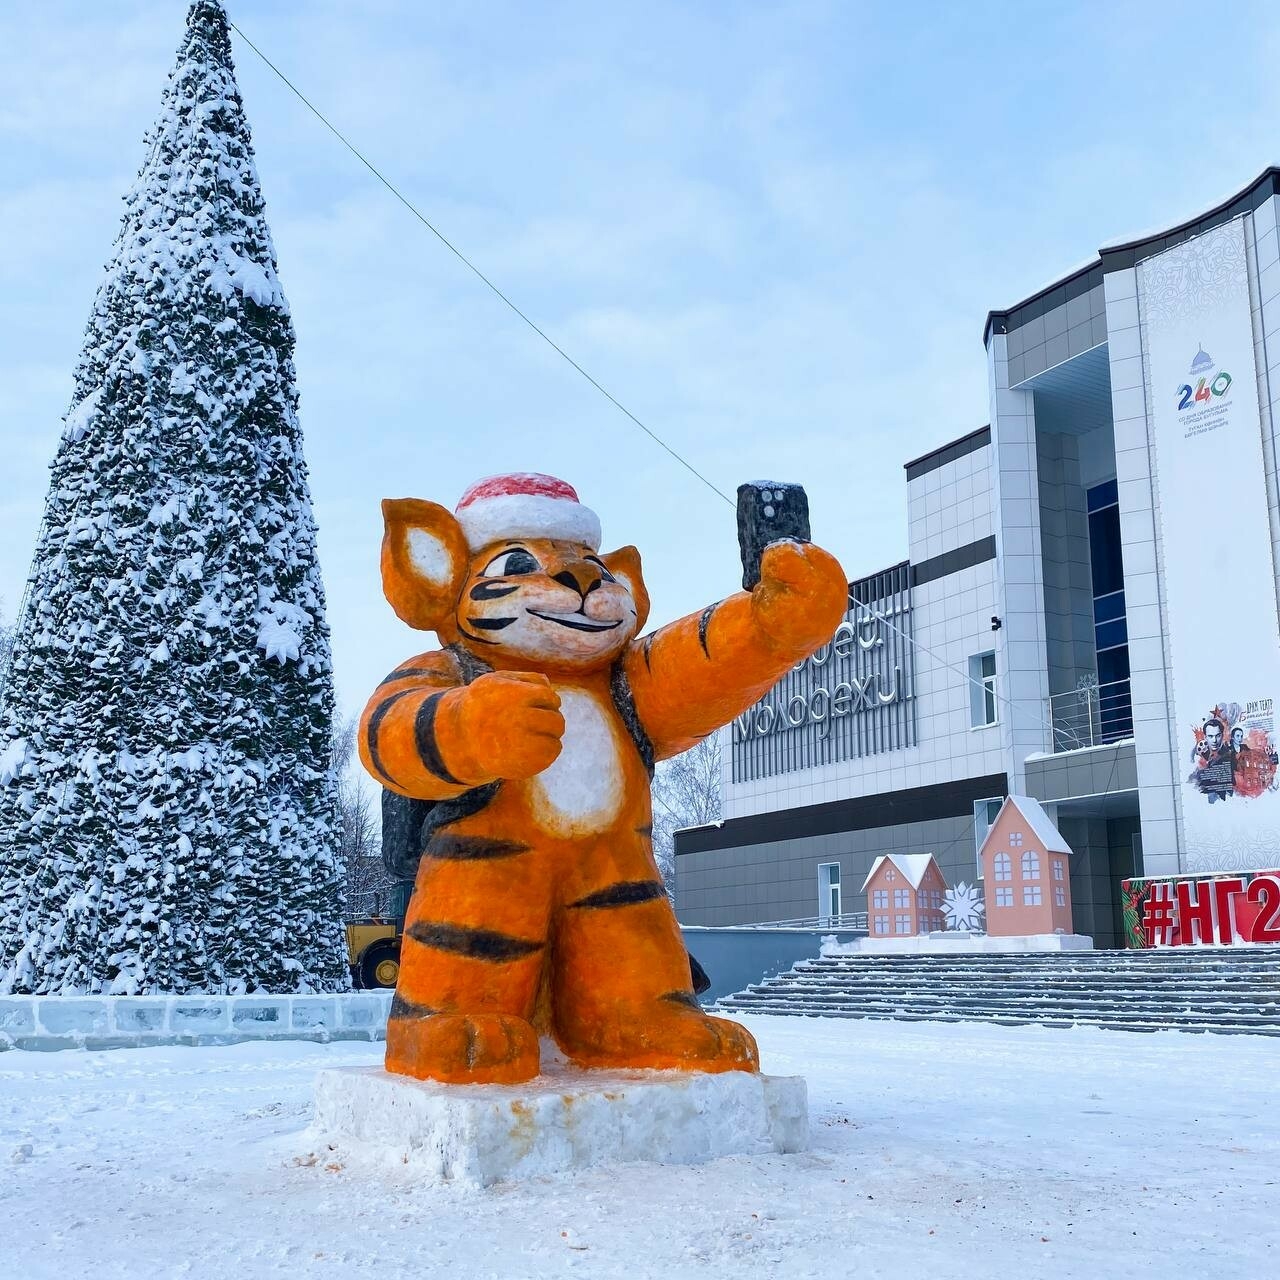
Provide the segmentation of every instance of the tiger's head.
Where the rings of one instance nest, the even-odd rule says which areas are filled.
[[[412,627],[435,632],[443,644],[460,644],[496,669],[589,671],[610,665],[643,627],[650,607],[637,550],[631,545],[601,556],[599,523],[568,484],[548,476],[521,474],[494,477],[472,484],[453,513],[436,503],[412,498],[383,500],[382,589],[398,616]]]

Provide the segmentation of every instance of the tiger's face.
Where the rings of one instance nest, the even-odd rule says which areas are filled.
[[[495,669],[585,671],[608,668],[643,627],[650,609],[638,552],[631,545],[600,555],[589,544],[543,538],[506,538],[472,551],[454,515],[437,504],[418,499],[384,500],[385,533],[382,552],[383,590],[399,617],[414,628],[436,632],[444,645],[461,643]]]
[[[622,565],[616,575],[606,560],[580,544],[542,539],[523,539],[494,543],[474,557],[453,618],[462,642],[493,665],[515,665],[589,668],[612,662],[639,631],[639,609]]]

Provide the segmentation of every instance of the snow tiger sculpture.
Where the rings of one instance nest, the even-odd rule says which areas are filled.
[[[692,991],[688,956],[652,855],[650,783],[654,762],[684,751],[753,704],[793,666],[830,638],[846,610],[847,583],[838,561],[811,543],[777,541],[762,553],[759,585],[638,639],[649,609],[638,552],[631,546],[600,556],[600,524],[566,482],[538,474],[511,474],[480,481],[466,492],[454,513],[435,503],[409,498],[383,501],[382,587],[395,612],[412,627],[435,632],[445,648],[411,658],[383,680],[361,717],[360,750],[365,767],[383,785],[403,795],[435,801],[424,826],[423,852],[403,936],[400,976],[387,1027],[386,1068],[393,1073],[454,1083],[516,1083],[540,1072],[539,1033],[550,1034],[570,1061],[587,1067],[757,1071],[758,1047],[743,1026],[703,1013]]]

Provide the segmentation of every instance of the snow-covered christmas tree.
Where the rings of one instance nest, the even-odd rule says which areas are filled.
[[[291,318],[280,286],[247,124],[235,81],[226,16],[217,0],[196,0],[91,316],[52,478],[0,711],[0,992],[334,991],[348,985],[340,910],[335,793],[327,766],[333,698],[329,640],[297,409]]]

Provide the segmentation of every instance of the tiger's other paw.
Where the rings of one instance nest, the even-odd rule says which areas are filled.
[[[488,1013],[464,1014],[436,1013],[423,1016],[392,1017],[388,1020],[385,1063],[386,1071],[415,1078],[458,1084],[518,1083],[534,1078],[541,1068],[538,1035],[530,1023],[516,1016]]]
[[[753,1035],[738,1023],[705,1014],[693,1007],[673,1008],[665,1001],[655,1008],[639,1011],[624,1023],[598,1029],[588,1036],[557,1037],[565,1053],[579,1065],[598,1068],[679,1070],[715,1073],[730,1071],[759,1072],[759,1051]]]

